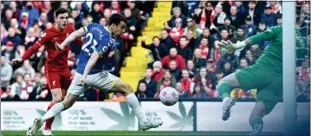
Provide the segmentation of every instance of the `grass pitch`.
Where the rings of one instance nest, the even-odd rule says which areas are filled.
[[[53,136],[246,136],[250,133],[248,132],[202,132],[184,131],[174,131],[176,132],[170,131],[55,131]],[[26,132],[27,131],[2,131],[1,134],[5,136],[25,136]],[[268,136],[266,135],[275,136],[282,135],[282,133],[263,133],[262,136]],[[37,136],[42,136],[40,131],[39,133],[38,131]]]

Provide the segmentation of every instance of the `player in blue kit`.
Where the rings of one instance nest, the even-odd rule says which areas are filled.
[[[77,68],[77,72],[68,90],[68,94],[62,102],[55,105],[41,118],[36,118],[32,126],[27,130],[27,135],[34,135],[46,120],[53,117],[57,114],[71,107],[74,103],[79,95],[81,95],[87,88],[91,87],[98,88],[106,90],[111,90],[113,87],[125,93],[127,100],[127,102],[134,112],[139,120],[140,130],[147,130],[151,128],[155,128],[159,126],[163,123],[161,119],[154,114],[145,114],[142,110],[139,104],[138,100],[129,84],[125,83],[117,77],[105,71],[104,72],[105,62],[108,58],[108,54],[115,48],[114,45],[115,41],[113,37],[120,35],[124,30],[126,26],[126,18],[119,14],[114,14],[109,18],[108,27],[104,27],[103,25],[94,23],[85,26],[69,35],[64,42],[59,45],[57,45],[60,49],[64,49],[68,44],[78,37],[82,37],[85,36],[84,40],[84,44],[81,51]]]

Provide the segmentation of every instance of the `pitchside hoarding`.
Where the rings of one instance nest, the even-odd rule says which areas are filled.
[[[165,106],[159,102],[148,101],[140,103],[145,112],[156,112],[162,118],[164,122],[162,126],[150,131],[193,131],[196,127],[198,131],[250,131],[251,129],[248,122],[248,118],[255,103],[251,102],[237,102],[235,106],[232,109],[231,118],[227,121],[222,121],[222,102],[179,102],[172,106]],[[53,125],[53,130],[87,130],[92,131],[115,130],[138,130],[138,121],[133,112],[126,103],[110,102],[76,102],[73,107],[56,116]],[[17,102],[1,102],[1,130],[26,130],[31,124],[35,118],[41,116],[45,113],[48,102],[25,102],[21,103]],[[271,113],[264,118],[264,131],[269,132],[281,132],[283,129],[283,104],[279,103]],[[297,124],[301,126],[309,125],[310,121],[310,103],[297,103]]]

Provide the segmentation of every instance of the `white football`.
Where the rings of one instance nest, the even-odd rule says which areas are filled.
[[[175,104],[178,100],[179,98],[178,93],[176,89],[172,87],[166,87],[162,89],[160,93],[160,96],[159,96],[162,103],[167,106],[171,106]]]

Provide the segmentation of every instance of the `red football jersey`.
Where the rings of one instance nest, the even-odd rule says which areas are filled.
[[[57,50],[56,45],[56,43],[60,44],[75,30],[73,25],[72,24],[68,24],[65,29],[66,30],[60,31],[53,27],[49,29],[46,29],[41,37],[32,47],[28,49],[22,57],[23,60],[29,59],[32,55],[38,51],[38,49],[44,45],[46,50],[48,54],[45,63],[46,72],[54,72],[61,71],[69,66],[67,64],[69,50],[69,46],[62,50]],[[84,42],[79,38],[75,40],[75,43],[81,46]]]

